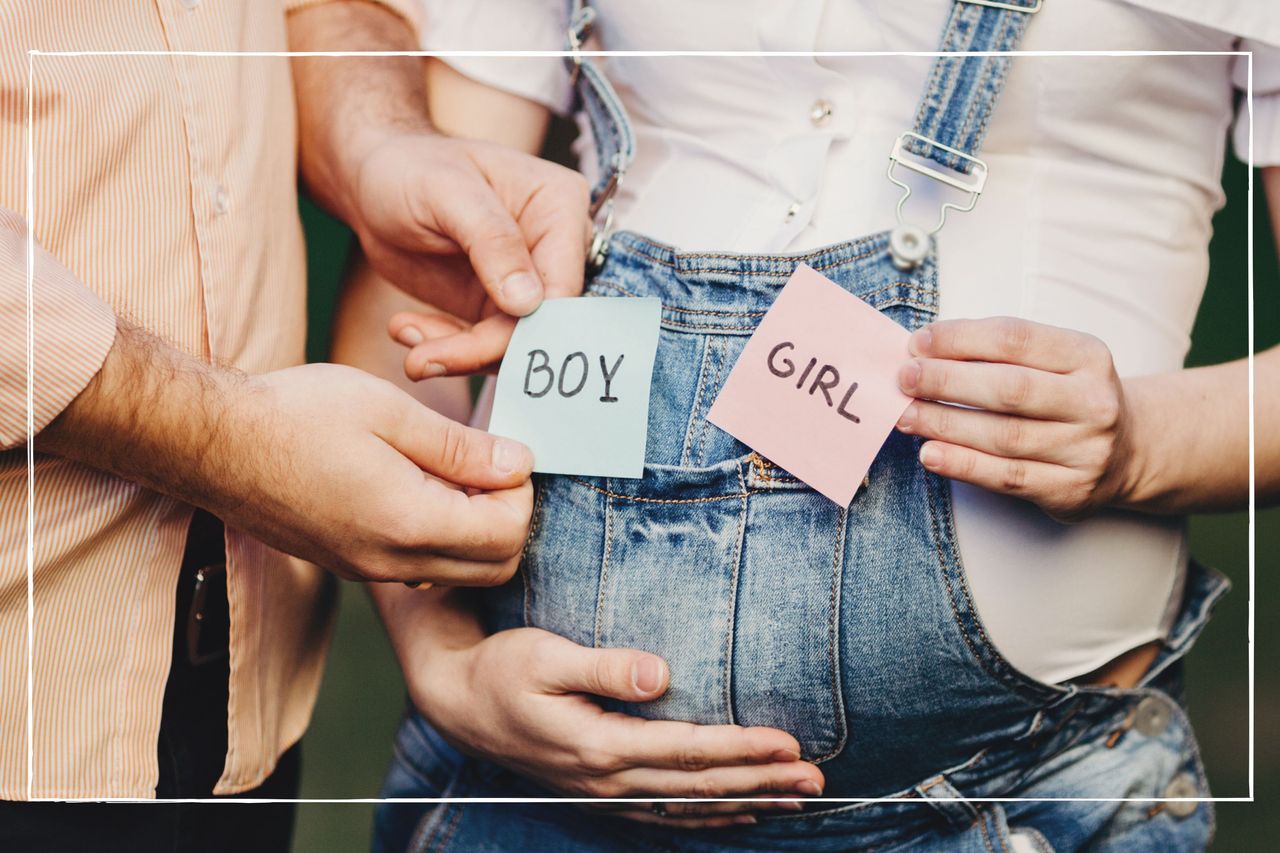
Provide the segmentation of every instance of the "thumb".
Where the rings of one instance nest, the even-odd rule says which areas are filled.
[[[441,201],[440,222],[447,234],[467,255],[478,279],[495,304],[505,313],[515,316],[527,315],[537,308],[544,296],[544,285],[534,266],[525,234],[483,175],[477,171],[457,192],[445,193]]]
[[[400,410],[387,419],[376,432],[380,437],[422,469],[455,485],[488,490],[512,488],[528,481],[533,463],[532,452],[521,443],[466,426],[431,410],[407,394],[400,391],[397,398]]]
[[[656,655],[632,649],[602,649],[566,644],[564,652],[558,654],[548,675],[548,687],[558,692],[583,693],[630,702],[652,701],[662,695],[669,687],[669,670],[664,660]]]

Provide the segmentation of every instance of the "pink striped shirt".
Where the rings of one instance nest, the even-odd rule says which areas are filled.
[[[98,369],[113,341],[116,314],[146,326],[190,353],[258,373],[301,362],[305,333],[304,251],[296,201],[296,125],[287,57],[39,55],[32,56],[33,180],[27,209],[27,51],[280,51],[286,49],[286,12],[321,0],[120,0],[107,3],[52,3],[47,0],[10,0],[0,12],[0,298],[0,797],[151,797],[157,780],[156,745],[174,621],[174,590],[191,508],[121,479],[53,457],[37,456],[34,469],[34,691],[27,696],[27,370],[34,376],[33,422],[38,433],[79,393]],[[302,736],[315,700],[330,628],[331,581],[323,572],[231,530],[227,536],[232,632],[229,750],[218,793],[253,789],[271,772],[279,755]],[[38,243],[33,272],[34,361],[27,363],[26,228],[14,211],[22,211]],[[28,788],[28,698],[33,710],[31,783]],[[385,0],[412,21],[415,6]]]

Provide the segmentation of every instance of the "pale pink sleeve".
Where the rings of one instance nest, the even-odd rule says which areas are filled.
[[[417,36],[422,33],[422,12],[420,0],[369,0],[389,9],[404,19]],[[325,4],[336,0],[284,0],[286,14],[297,10]],[[457,2],[469,2],[469,0],[457,0]]]
[[[34,433],[38,433],[69,405],[99,370],[115,339],[116,323],[114,311],[37,244],[34,254],[33,300],[27,301],[27,228],[23,219],[11,211],[0,207],[0,451],[26,444],[28,436],[28,374],[33,378],[32,412]],[[33,323],[33,361],[28,362],[28,315]]]

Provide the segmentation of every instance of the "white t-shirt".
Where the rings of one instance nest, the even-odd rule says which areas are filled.
[[[981,154],[991,169],[986,189],[974,212],[950,215],[938,239],[941,318],[1012,315],[1092,333],[1109,344],[1122,377],[1180,369],[1207,277],[1211,215],[1223,204],[1220,175],[1228,129],[1234,119],[1237,152],[1248,152],[1249,116],[1235,106],[1247,78],[1247,56],[1017,57]],[[930,64],[930,57],[736,57],[612,56],[604,64],[635,125],[638,153],[617,199],[615,225],[691,251],[796,252],[890,229],[899,192],[885,177],[888,152],[899,133],[910,129]],[[1109,511],[1075,526],[1055,523],[1029,503],[953,482],[957,538],[979,614],[994,643],[1014,665],[1042,681],[1059,682],[1091,671],[1131,647],[1166,636],[1178,604],[1187,555],[1183,520]],[[926,51],[936,49],[951,0],[779,0],[747,5],[738,0],[597,0],[599,47],[610,50],[850,51]],[[1046,0],[1019,48],[1028,51],[1254,51],[1254,161],[1280,165],[1280,48],[1280,16],[1259,0]],[[568,0],[422,0],[427,6],[426,49],[562,49]],[[468,76],[565,111],[572,96],[560,58],[465,58],[447,60]],[[914,221],[933,221],[938,195],[922,182],[908,209]]]

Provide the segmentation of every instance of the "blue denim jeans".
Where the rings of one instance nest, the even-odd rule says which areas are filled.
[[[706,414],[743,346],[798,262],[806,263],[910,330],[929,322],[938,306],[935,259],[904,273],[889,263],[884,233],[800,255],[746,256],[683,253],[626,232],[613,238],[605,267],[588,285],[591,298],[661,297],[664,309],[651,400],[644,478],[539,477],[531,538],[517,578],[484,598],[490,630],[535,625],[587,646],[640,648],[664,656],[671,668],[670,690],[658,701],[616,709],[651,718],[777,727],[796,736],[804,758],[822,766],[828,798],[888,798],[875,804],[816,803],[803,814],[764,818],[759,826],[712,832],[683,832],[635,825],[557,805],[385,807],[378,820],[381,850],[806,849],[1009,850],[1009,833],[1018,829],[1045,849],[1194,850],[1206,846],[1213,823],[1209,804],[976,802],[986,798],[1031,798],[1208,796],[1196,745],[1180,706],[1177,665],[1226,585],[1214,572],[1193,566],[1179,622],[1143,685],[1131,691],[1042,684],[1015,670],[990,642],[973,606],[955,538],[947,484],[918,465],[919,439],[891,434],[850,507],[838,507],[707,421]],[[549,795],[495,766],[462,757],[412,714],[401,730],[385,796],[522,797]]]

